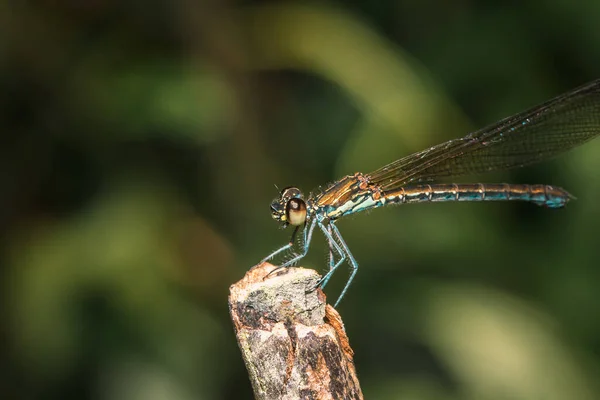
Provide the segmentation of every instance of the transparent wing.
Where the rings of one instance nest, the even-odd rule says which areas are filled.
[[[432,180],[437,178],[479,173],[495,170],[514,168],[535,163],[562,153],[595,137],[600,133],[600,79],[559,96],[533,108],[503,120],[459,139],[454,139],[395,161],[369,174],[370,182],[379,185],[384,190],[389,190],[403,186],[410,182]]]

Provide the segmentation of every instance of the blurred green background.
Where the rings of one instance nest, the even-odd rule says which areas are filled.
[[[0,324],[0,391],[5,399],[250,399],[253,395],[227,313],[228,287],[267,254],[287,242],[291,230],[281,231],[270,216],[269,205],[280,187],[295,185],[307,192],[352,172],[367,172],[400,157],[489,124],[600,76],[600,3],[596,1],[349,1],[343,2],[42,0],[0,3],[0,217],[2,241]],[[366,398],[427,400],[490,399],[600,399],[600,276],[598,242],[600,179],[600,141],[595,141],[540,166],[467,179],[474,182],[546,183],[565,187],[579,199],[557,212],[521,203],[473,203],[400,206],[358,215],[338,224],[361,267],[352,287],[340,306]],[[303,266],[326,270],[327,252],[319,233]],[[348,274],[341,270],[325,290],[334,301]]]

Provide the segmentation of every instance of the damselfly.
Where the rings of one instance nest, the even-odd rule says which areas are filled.
[[[497,201],[520,200],[551,208],[563,208],[572,197],[567,191],[558,187],[540,184],[470,184],[422,183],[455,176],[526,166],[547,159],[590,140],[600,133],[600,80],[596,80],[530,109],[461,138],[448,141],[400,159],[367,174],[357,173],[343,177],[320,192],[305,199],[301,191],[294,187],[286,187],[271,204],[272,217],[286,226],[295,226],[290,242],[265,258],[263,262],[292,248],[298,231],[303,226],[301,251],[276,269],[284,268],[295,264],[307,254],[315,227],[319,227],[327,239],[330,250],[330,269],[317,284],[323,288],[340,265],[347,261],[353,270],[337,301],[336,306],[346,293],[358,269],[358,265],[336,225],[336,221],[344,216],[386,205],[422,202],[467,201]]]

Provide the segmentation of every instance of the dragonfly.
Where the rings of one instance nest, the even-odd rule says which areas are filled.
[[[293,265],[306,256],[316,227],[324,234],[329,246],[329,270],[317,283],[315,288],[324,288],[337,269],[346,261],[351,267],[350,275],[334,306],[338,305],[348,290],[358,270],[358,264],[336,225],[340,218],[360,212],[389,205],[427,202],[468,201],[523,201],[554,209],[562,208],[574,197],[562,188],[545,184],[477,183],[473,184],[451,183],[436,183],[440,178],[450,179],[457,176],[522,167],[546,160],[595,138],[600,132],[600,78],[527,110],[460,138],[448,141],[396,160],[370,173],[359,172],[344,177],[328,185],[317,194],[305,197],[298,187],[285,187],[270,206],[272,218],[281,223],[283,228],[292,225],[294,229],[289,242],[260,261],[265,262],[289,250],[293,252],[290,259],[274,269],[270,274]],[[302,228],[301,251],[294,254],[293,248],[299,228]]]

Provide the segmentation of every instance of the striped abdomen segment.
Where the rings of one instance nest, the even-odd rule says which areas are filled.
[[[404,187],[393,191],[385,192],[385,203],[443,202],[448,201],[511,201],[515,200],[531,202],[538,205],[553,208],[563,208],[569,200],[573,198],[568,192],[561,188],[547,185],[503,184],[432,184],[430,185],[417,185]]]

